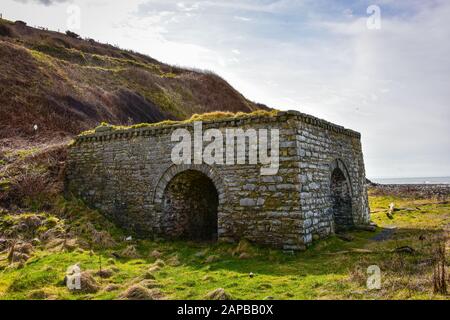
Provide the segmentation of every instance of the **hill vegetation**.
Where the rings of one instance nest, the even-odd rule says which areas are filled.
[[[166,120],[184,120],[195,114],[215,111],[248,112],[267,107],[249,101],[222,79],[213,73],[180,68],[162,63],[150,57],[138,53],[99,43],[91,39],[80,39],[76,34],[70,33],[64,34],[52,31],[31,28],[20,22],[14,22],[0,19],[0,139],[35,136],[37,130],[40,135],[54,136],[56,132],[62,136],[72,135],[93,127],[104,121],[116,125],[129,125],[145,122],[151,123]]]

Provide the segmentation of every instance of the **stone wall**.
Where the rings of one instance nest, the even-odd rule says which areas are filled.
[[[66,183],[66,191],[82,198],[91,206],[98,209],[117,223],[143,237],[162,236],[187,236],[193,229],[189,225],[191,219],[198,218],[204,213],[214,211],[186,191],[193,182],[187,175],[183,180],[178,177],[188,170],[197,173],[197,181],[210,181],[215,187],[217,194],[217,238],[221,241],[237,241],[243,237],[258,243],[289,249],[303,249],[316,238],[327,236],[335,231],[333,212],[333,197],[331,191],[331,175],[334,170],[340,170],[346,179],[351,200],[351,215],[355,225],[368,223],[369,216],[364,168],[359,134],[308,115],[295,112],[281,112],[276,116],[254,116],[242,119],[226,119],[203,122],[203,129],[215,128],[225,132],[226,128],[280,129],[280,168],[275,176],[261,176],[260,165],[208,165],[204,164],[174,165],[171,161],[171,151],[175,143],[171,141],[171,133],[180,126],[192,131],[192,124],[180,124],[168,126],[117,130],[103,128],[92,134],[78,137],[70,149]],[[192,217],[191,210],[198,212],[199,217]],[[204,219],[199,224],[212,225]],[[198,192],[207,193],[208,187]]]
[[[333,196],[330,188],[333,171],[338,170],[346,177],[350,195],[354,225],[369,224],[370,217],[365,179],[365,171],[359,133],[350,132],[341,132],[320,126],[315,123],[308,123],[304,121],[297,121],[297,143],[300,156],[300,179],[301,191],[300,196],[302,209],[305,217],[304,226],[305,240],[310,243],[311,237],[322,238],[327,236],[335,230],[333,211]]]

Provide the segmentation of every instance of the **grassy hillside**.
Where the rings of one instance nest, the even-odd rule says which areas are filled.
[[[5,20],[0,20],[0,138],[25,137],[36,135],[32,127],[36,124],[40,135],[54,136],[56,132],[65,135],[71,135],[93,127],[103,121],[117,125],[129,125],[142,122],[154,122],[168,119],[179,120],[188,118],[194,114],[214,111],[249,112],[265,107],[249,101],[222,79],[213,73],[188,70],[161,63],[147,56],[90,40],[85,40],[50,31],[39,30]]]

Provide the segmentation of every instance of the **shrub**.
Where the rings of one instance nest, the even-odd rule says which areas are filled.
[[[66,33],[66,35],[72,38],[79,39],[80,39],[80,36],[77,34],[69,30],[67,30]]]
[[[7,26],[3,24],[0,24],[0,36],[12,37],[12,33],[11,29]]]

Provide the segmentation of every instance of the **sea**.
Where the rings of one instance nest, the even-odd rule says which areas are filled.
[[[370,179],[369,177],[369,180],[375,183],[384,184],[450,184],[450,177],[417,177],[415,178],[376,178]]]

